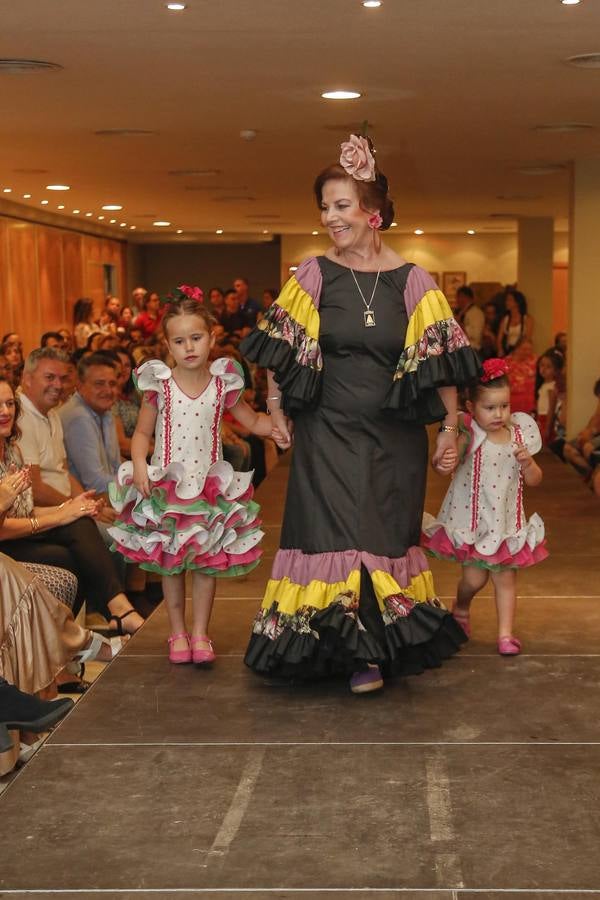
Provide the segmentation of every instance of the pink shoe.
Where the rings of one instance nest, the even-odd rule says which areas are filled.
[[[467,638],[470,638],[471,634],[470,613],[467,611],[462,610],[455,606],[452,610],[451,613],[457,624],[461,627]]]
[[[499,654],[505,656],[511,656],[520,654],[521,650],[521,642],[516,638],[512,636],[507,636],[499,638],[497,645]]]
[[[192,663],[192,651],[190,645],[190,635],[187,633],[180,633],[178,634],[172,635],[168,638],[169,650],[169,661],[176,664]],[[183,650],[174,650],[173,647],[174,642],[180,639],[186,639],[188,644],[187,648]]]
[[[191,637],[192,659],[195,664],[201,664],[212,663],[216,659],[216,655],[214,651],[213,643],[207,635],[192,635]],[[198,642],[208,644],[209,649],[197,647]]]

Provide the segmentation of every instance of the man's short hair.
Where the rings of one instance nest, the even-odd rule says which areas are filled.
[[[461,285],[463,286],[458,287],[456,291],[456,295],[462,294],[470,299],[474,299],[474,292],[470,287],[466,285]]]
[[[24,374],[30,374],[35,371],[42,360],[52,360],[67,364],[69,360],[68,354],[58,348],[43,346],[32,351],[27,357],[24,364]]]
[[[80,381],[86,380],[85,379],[89,368],[95,366],[107,366],[114,370],[117,368],[117,363],[103,352],[95,352],[86,355],[81,358],[77,365],[77,373]]]
[[[48,331],[41,336],[40,343],[41,349],[47,346],[48,340],[53,339],[58,340],[62,345],[63,339],[64,341],[63,335],[56,331]]]

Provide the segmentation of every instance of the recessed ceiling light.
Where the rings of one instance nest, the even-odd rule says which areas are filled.
[[[120,227],[126,227],[128,223],[122,222],[120,223]]]
[[[223,234],[223,229],[217,229],[216,232],[216,234]]]
[[[289,268],[289,272],[293,272],[297,271],[298,267],[299,266],[290,266]]]
[[[344,100],[357,99],[361,97],[361,94],[359,92],[344,90],[335,90],[331,91],[328,91],[321,94],[321,97],[325,99],[336,100]]]
[[[74,209],[72,210],[73,214],[79,214],[80,212],[80,210],[78,209]]]
[[[565,122],[563,123],[551,123],[538,125],[534,126],[534,130],[545,132],[563,133],[583,131],[593,129],[595,126],[589,123]]]
[[[102,206],[102,209],[106,211],[120,211],[123,207],[122,205],[114,204],[107,204]]]
[[[86,212],[85,215],[86,217],[90,217],[94,214],[91,212]]]
[[[177,229],[176,232],[178,234],[182,234],[183,232],[183,230],[181,229]]]
[[[23,199],[30,199],[32,195],[30,193],[27,193],[23,194]]]
[[[381,6],[382,4],[382,0],[363,0],[363,4],[362,5],[367,8],[377,8]]]
[[[468,235],[475,235],[476,233],[474,229],[469,229],[467,232]]]
[[[54,184],[56,185],[47,185],[46,188],[47,190],[58,191],[66,191],[70,190],[70,186],[66,185]]]
[[[263,230],[262,234],[263,232],[263,236],[264,235],[268,234],[270,232],[267,230]]]
[[[316,230],[313,230],[312,233],[313,236],[317,235],[320,233]]]
[[[167,227],[171,225],[172,224],[168,221],[164,220],[158,220],[153,222],[153,225],[157,227]]]
[[[183,3],[175,2],[171,2],[166,4],[166,8],[172,11],[181,11],[187,9],[187,4]]]
[[[582,1],[580,0],[561,0],[561,4],[564,5],[577,5]]]
[[[98,218],[98,220],[103,220],[106,218],[102,215],[99,215]]]
[[[60,204],[56,207],[60,210],[64,209],[65,207],[65,205],[64,204]]]
[[[132,225],[128,227],[131,229],[129,230],[136,230],[136,227],[138,226]]]
[[[116,224],[116,222],[117,220],[113,218],[114,219],[110,219],[110,224]]]
[[[424,234],[424,232],[423,230],[419,228],[420,229],[415,229],[414,232],[415,235],[420,235]]]
[[[10,188],[4,188],[3,191],[5,193],[11,193],[12,191],[12,189]]]
[[[41,205],[48,205],[49,201],[47,199],[43,199],[45,200],[40,201]]]
[[[398,227],[398,223],[394,221],[395,222],[392,222],[390,227]]]

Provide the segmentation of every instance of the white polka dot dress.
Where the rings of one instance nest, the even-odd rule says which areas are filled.
[[[252,472],[239,473],[223,458],[220,434],[223,411],[236,403],[244,388],[243,371],[236,361],[224,357],[210,364],[211,381],[199,396],[190,397],[179,387],[169,367],[160,360],[150,360],[136,370],[136,380],[147,401],[156,405],[155,448],[148,470],[152,495],[145,499],[133,485],[133,462],[125,462],[120,466],[116,483],[110,486],[110,499],[120,518],[109,531],[114,540],[114,546],[128,561],[139,563],[142,568],[164,574],[174,574],[190,569],[217,576],[243,574],[256,566],[260,556],[259,544],[263,535],[258,517],[259,508],[253,499]]]

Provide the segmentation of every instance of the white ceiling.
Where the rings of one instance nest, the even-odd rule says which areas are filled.
[[[184,231],[183,239],[224,228],[223,241],[234,234],[305,233],[319,226],[310,188],[315,174],[339,155],[338,144],[365,118],[371,123],[379,164],[389,177],[400,231],[421,227],[430,231],[512,228],[514,223],[497,215],[548,215],[563,223],[568,213],[568,168],[551,175],[529,176],[517,172],[524,165],[559,163],[600,155],[600,70],[579,70],[564,63],[570,55],[600,51],[600,4],[593,0],[566,7],[557,0],[387,0],[380,9],[364,10],[360,0],[191,0],[183,13],[168,12],[161,0],[24,0],[3,6],[0,57],[41,59],[62,65],[63,71],[28,75],[0,74],[0,188],[11,187],[13,193],[0,196],[49,213],[63,202],[72,222],[91,210],[95,222],[104,202],[124,204],[113,233],[144,240]],[[583,133],[550,134],[534,130],[535,125],[569,121],[597,126]],[[363,91],[363,99],[344,103],[320,100],[321,91],[341,86]],[[94,131],[119,128],[144,129],[157,133],[144,137],[97,136]],[[217,169],[218,176],[169,175],[170,170]],[[43,188],[54,181],[72,185],[69,194],[54,195]],[[154,218],[167,219],[173,228],[153,229]],[[255,129],[254,141],[240,139],[241,129]]]

